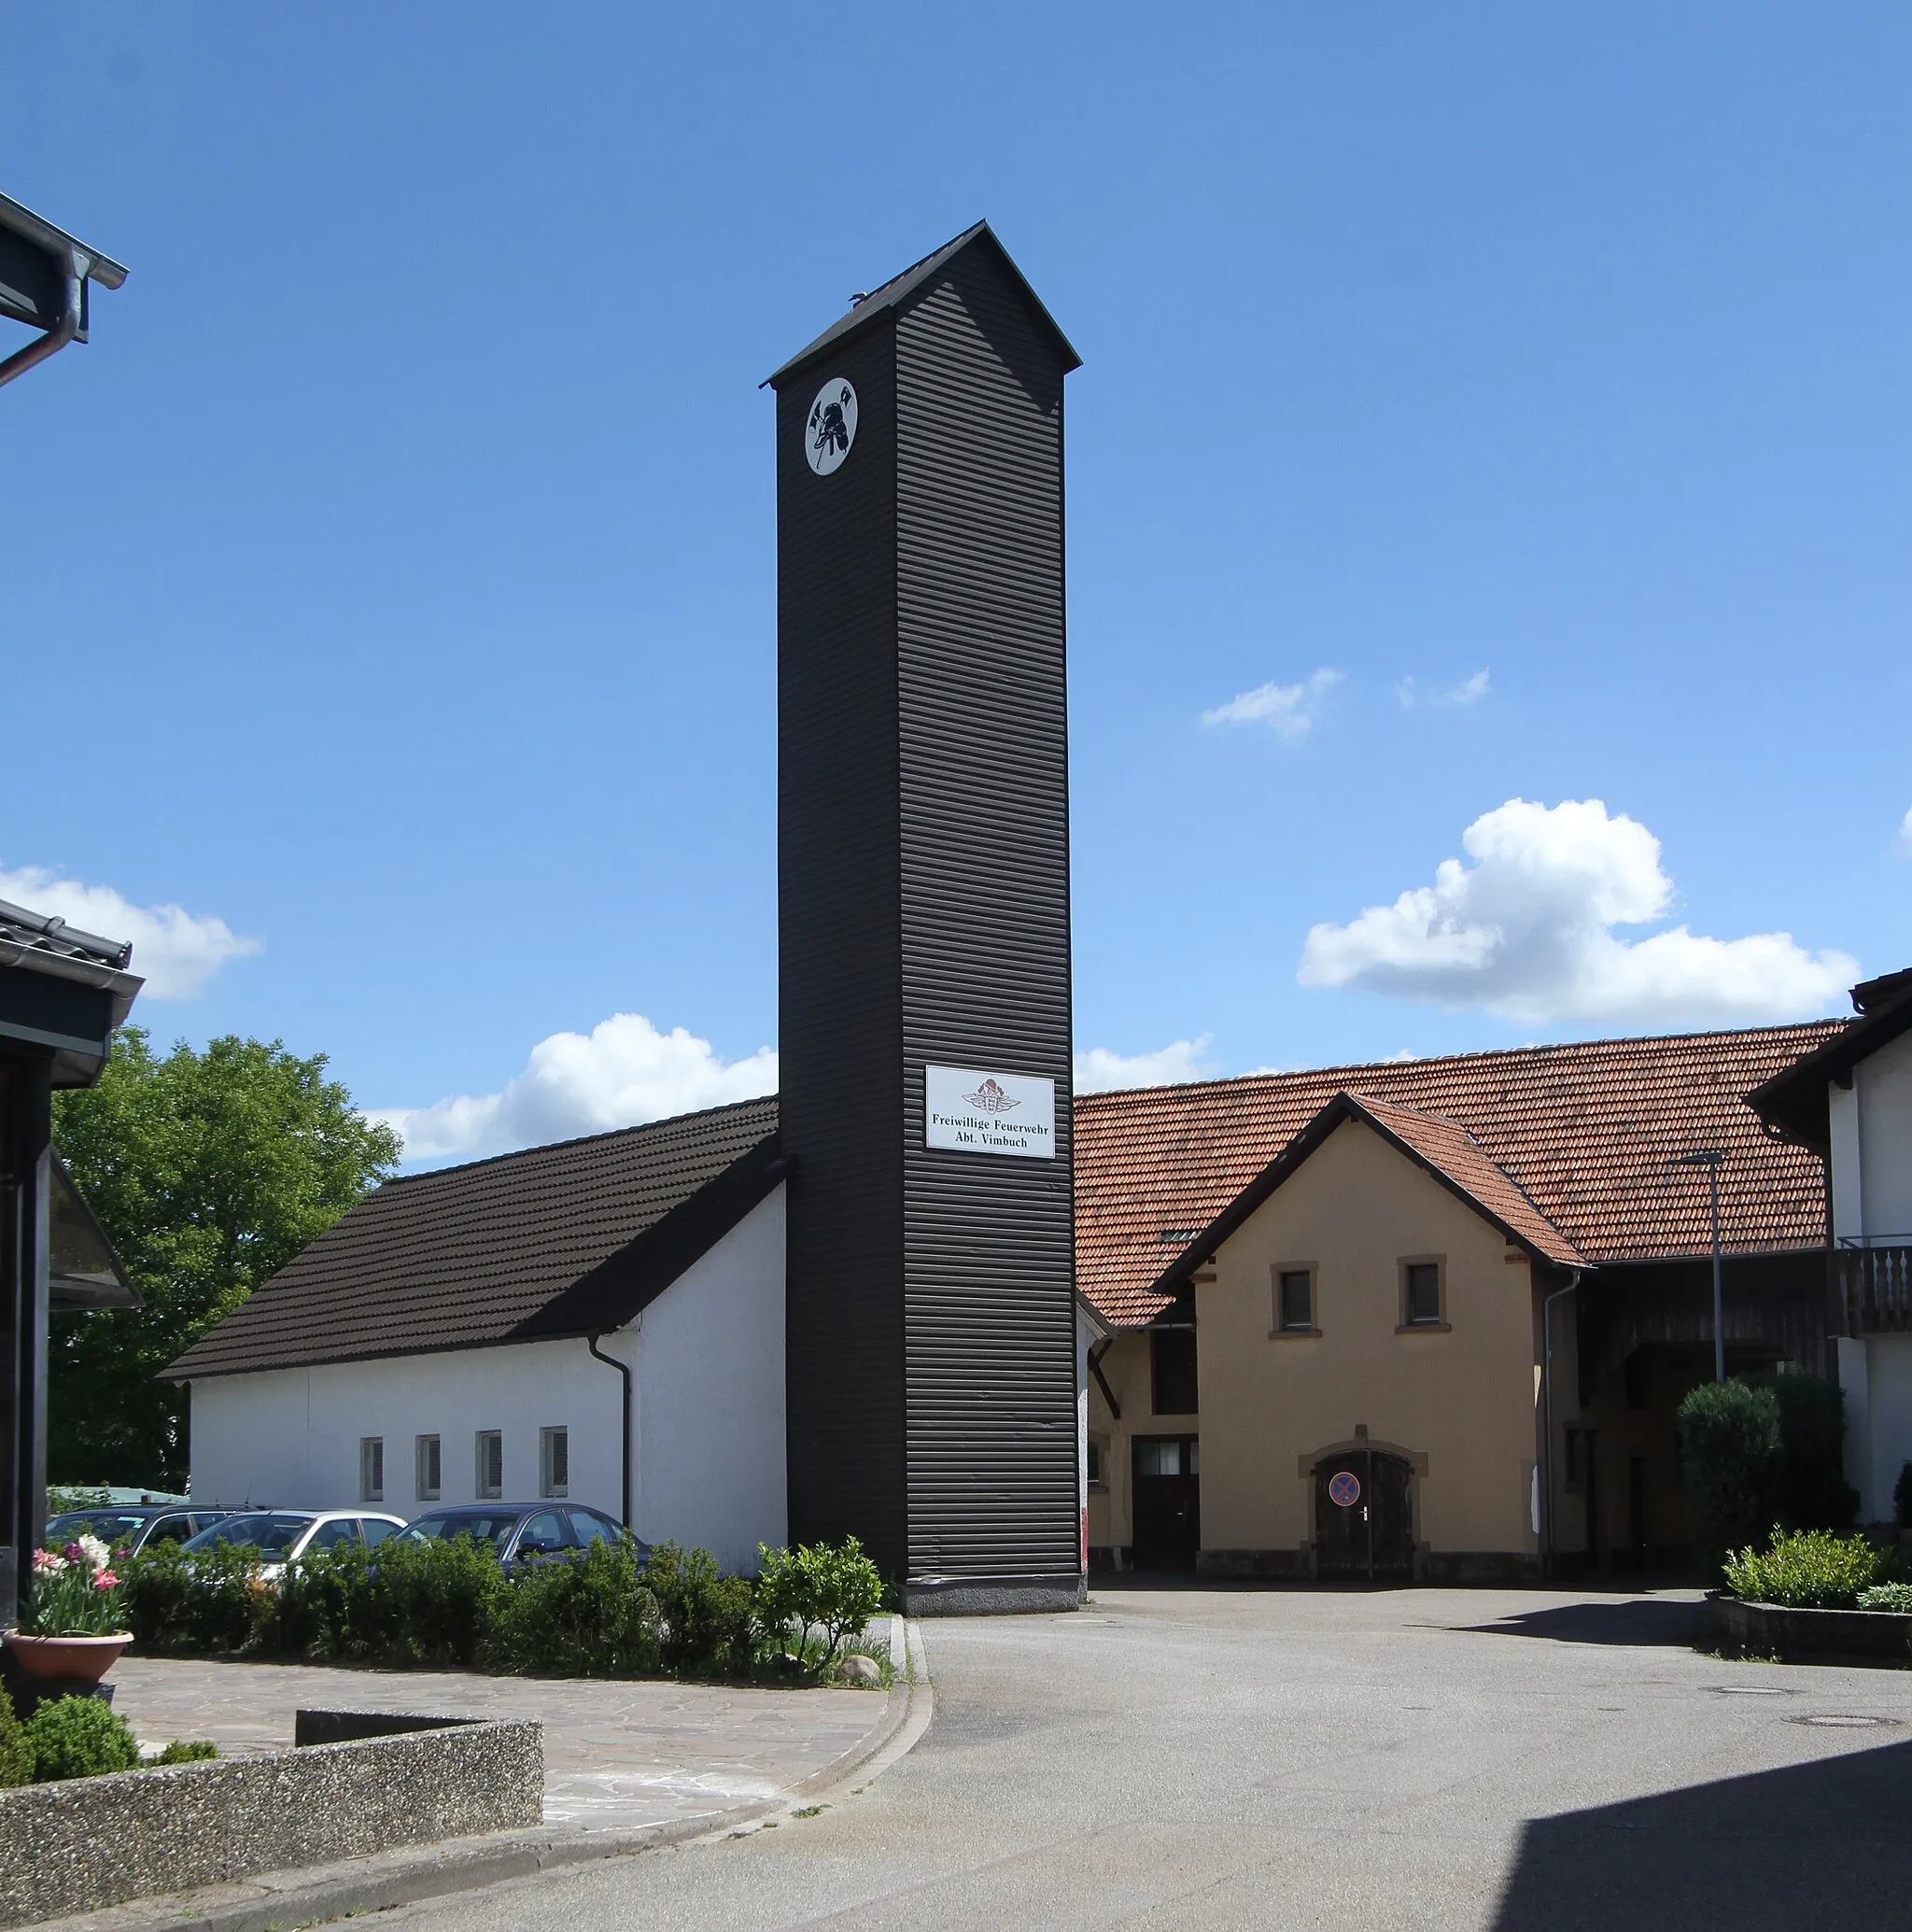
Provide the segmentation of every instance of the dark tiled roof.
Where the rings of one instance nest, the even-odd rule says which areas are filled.
[[[1195,1241],[1340,1092],[1446,1118],[1469,1133],[1484,1160],[1503,1171],[1551,1226],[1595,1263],[1704,1253],[1709,1243],[1705,1176],[1666,1167],[1672,1156],[1714,1144],[1728,1155],[1721,1176],[1722,1243],[1732,1252],[1821,1246],[1825,1238],[1822,1166],[1810,1152],[1772,1141],[1741,1096],[1837,1033],[1837,1021],[1762,1029],[1594,1042],[1279,1074],[1078,1097],[1075,1108],[1077,1283],[1094,1306],[1118,1327],[1145,1322],[1167,1304],[1156,1286]]]
[[[870,325],[878,316],[895,309],[917,289],[933,281],[939,272],[965,248],[982,239],[994,249],[1041,320],[1052,331],[1062,353],[1066,372],[1080,366],[1080,359],[987,223],[982,220],[875,289],[766,380],[766,386],[775,387],[826,348],[836,346],[846,338]]]
[[[71,927],[58,917],[35,913],[10,902],[0,900],[0,955],[8,964],[32,964],[43,966],[53,960],[121,972],[131,964],[131,942],[115,941]]]
[[[295,1366],[595,1332],[627,1320],[768,1192],[781,1170],[776,1145],[777,1102],[765,1097],[639,1127],[389,1181],[366,1197],[176,1361],[168,1373],[181,1377]]]

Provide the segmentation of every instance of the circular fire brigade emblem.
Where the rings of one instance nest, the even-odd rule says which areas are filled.
[[[1342,1508],[1350,1508],[1359,1500],[1361,1489],[1359,1479],[1352,1471],[1343,1470],[1335,1474],[1330,1479],[1329,1486],[1329,1498]]]
[[[854,441],[858,410],[855,389],[848,380],[840,377],[828,380],[817,393],[805,426],[805,451],[810,469],[819,475],[830,475],[843,463]]]

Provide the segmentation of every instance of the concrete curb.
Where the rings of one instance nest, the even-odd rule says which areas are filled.
[[[329,1865],[266,1873],[40,1923],[40,1932],[158,1932],[189,1924],[204,1932],[287,1932],[326,1921],[481,1888],[553,1870],[761,1828],[761,1822],[863,1776],[872,1778],[906,1754],[928,1728],[933,1713],[933,1697],[921,1639],[914,1624],[896,1618],[893,1627],[893,1657],[903,1648],[915,1678],[893,1685],[879,1717],[865,1738],[784,1794],[635,1828],[539,1827],[404,1848]],[[902,1644],[895,1641],[895,1625],[907,1630]]]

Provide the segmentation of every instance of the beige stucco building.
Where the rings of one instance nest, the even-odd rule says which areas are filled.
[[[1077,1103],[1078,1279],[1110,1333],[1090,1354],[1088,1538],[1093,1560],[1241,1576],[1520,1580],[1592,1569],[1678,1567],[1688,1544],[1672,1411],[1711,1364],[1705,1182],[1671,1163],[1699,1141],[1726,1144],[1727,1335],[1732,1367],[1825,1366],[1823,1185],[1816,1164],[1769,1140],[1739,1096],[1826,1032],[1799,1027],[1533,1050],[1090,1097]]]

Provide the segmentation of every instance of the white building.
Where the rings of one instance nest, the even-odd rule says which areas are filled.
[[[211,1503],[338,1508],[359,1501],[408,1517],[439,1504],[573,1498],[628,1523],[643,1540],[708,1547],[727,1569],[753,1570],[758,1545],[785,1542],[785,1180],[773,1097],[387,1182],[364,1200],[177,1361],[170,1373],[190,1383],[191,1496]],[[1085,1305],[1078,1309],[1078,1361],[1104,1331]]]
[[[388,1182],[365,1199],[173,1365],[191,1388],[191,1495],[211,1502],[334,1508],[359,1500],[408,1516],[439,1503],[572,1497],[626,1521],[647,1541],[705,1545],[729,1568],[753,1568],[758,1543],[783,1543],[786,1518],[783,1313],[784,1192],[775,1100],[759,1101]]]
[[[1829,1206],[1833,1244],[1833,1305],[1839,1381],[1846,1393],[1846,1476],[1861,1493],[1860,1519],[1877,1523],[1893,1517],[1893,1489],[1912,1456],[1912,969],[1862,983],[1851,992],[1858,1016],[1837,1036],[1747,1097],[1773,1131],[1818,1149],[1829,1161]]]

